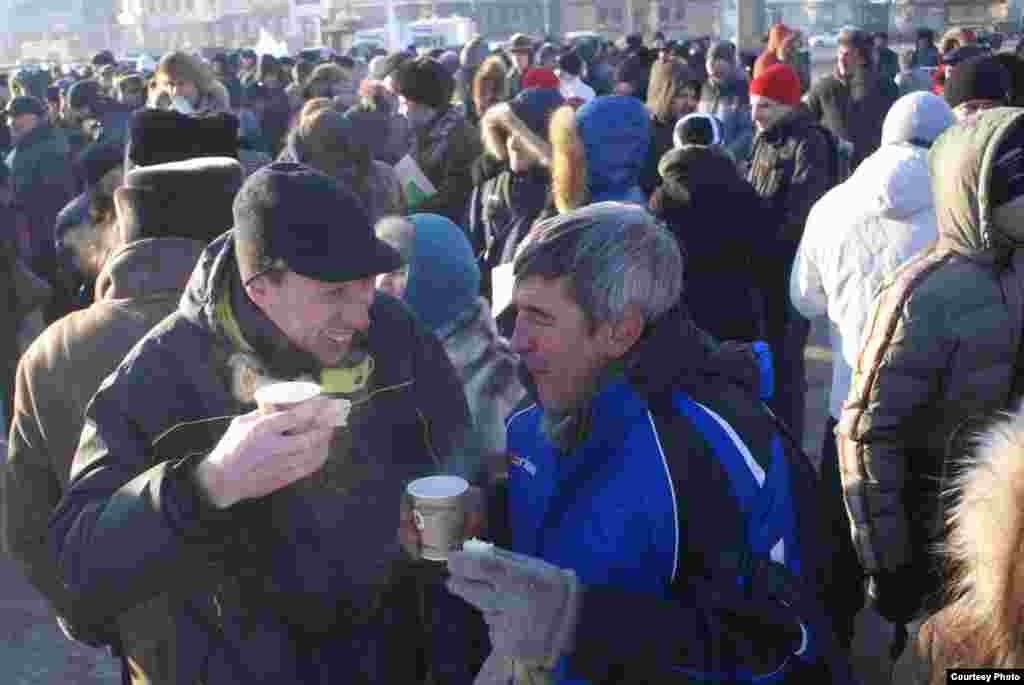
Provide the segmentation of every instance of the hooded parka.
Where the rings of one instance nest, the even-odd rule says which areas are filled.
[[[1020,345],[1024,308],[1024,249],[1024,229],[1008,231],[993,224],[989,197],[990,177],[1001,141],[1024,124],[1024,111],[1000,107],[947,130],[934,144],[928,160],[939,236],[937,244],[908,262],[883,285],[867,322],[848,400],[843,408],[838,431],[843,490],[858,554],[868,576],[906,571],[915,581],[878,591],[915,594],[924,602],[941,588],[941,577],[929,550],[941,537],[940,488],[959,439],[1009,405]]]

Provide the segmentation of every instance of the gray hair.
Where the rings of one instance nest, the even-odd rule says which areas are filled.
[[[553,218],[537,226],[517,254],[514,270],[517,281],[536,275],[549,280],[568,276],[569,291],[592,325],[622,319],[628,305],[639,306],[646,324],[653,322],[678,303],[682,293],[684,268],[682,254],[675,237],[642,206],[604,201]]]

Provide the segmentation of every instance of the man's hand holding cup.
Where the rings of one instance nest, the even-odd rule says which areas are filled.
[[[203,494],[213,506],[223,510],[242,500],[259,498],[281,489],[319,470],[327,460],[337,418],[337,407],[332,399],[307,392],[299,401],[264,403],[255,411],[235,418],[215,448],[197,467],[196,477]],[[298,397],[293,394],[284,399]]]
[[[402,500],[399,533],[399,541],[411,558],[444,562],[450,549],[457,549],[465,539],[480,536],[485,526],[485,509],[484,494],[480,488],[468,484],[464,479],[454,476],[434,476],[417,480],[410,483]]]

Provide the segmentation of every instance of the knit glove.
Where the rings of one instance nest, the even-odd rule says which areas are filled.
[[[448,567],[451,576],[447,582],[448,589],[481,611],[489,627],[494,653],[525,663],[539,665],[552,670],[562,655],[572,650],[583,588],[573,571],[560,568],[538,559],[494,547],[487,551],[456,551],[449,554]]]

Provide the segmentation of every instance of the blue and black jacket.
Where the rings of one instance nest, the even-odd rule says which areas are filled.
[[[805,458],[787,442],[758,398],[758,369],[747,347],[719,346],[678,311],[670,313],[639,342],[627,360],[627,373],[605,384],[591,403],[590,432],[569,452],[559,450],[543,433],[542,410],[536,403],[522,409],[507,422],[510,459],[507,487],[508,541],[511,549],[575,570],[587,589],[576,635],[575,652],[561,663],[561,683],[622,682],[788,682],[811,676],[819,682],[848,682],[849,668],[836,649],[817,596],[825,555],[814,510],[814,472]]]

